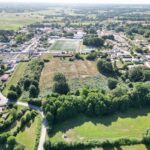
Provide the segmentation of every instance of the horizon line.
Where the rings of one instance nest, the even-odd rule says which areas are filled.
[[[5,3],[3,4],[7,3],[11,3],[26,4],[32,4],[30,3],[37,4],[59,4],[57,5],[66,4],[89,4],[96,5],[94,4],[107,5],[142,5],[140,4],[145,5],[150,5],[150,3],[96,3],[86,2],[88,3],[84,2],[62,2],[64,3],[56,2],[3,2],[5,1],[1,2],[0,3]]]

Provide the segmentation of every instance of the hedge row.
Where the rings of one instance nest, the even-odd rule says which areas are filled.
[[[124,145],[132,145],[141,144],[142,142],[142,138],[141,140],[139,139],[133,139],[123,138],[119,138],[121,139],[111,140],[107,140],[99,141],[101,140],[96,140],[81,142],[77,142],[71,143],[71,142],[69,143],[65,142],[51,143],[50,140],[46,141],[44,145],[44,149],[47,150],[51,150],[49,149],[56,150],[67,150],[84,149],[88,148],[105,147],[116,147]]]
[[[40,138],[41,134],[41,129],[42,119],[40,118],[38,122],[38,126],[36,130],[36,139],[34,149],[35,150],[39,149],[38,148]]]

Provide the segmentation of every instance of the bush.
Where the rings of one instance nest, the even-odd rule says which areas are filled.
[[[2,133],[4,134],[0,134],[0,144],[2,144],[6,142],[9,135],[6,133]]]
[[[29,96],[32,98],[34,98],[38,96],[39,90],[34,86],[36,85],[31,85],[29,89]]]
[[[66,82],[66,78],[64,74],[60,73],[56,73],[54,76],[53,80],[56,82]]]
[[[86,58],[88,60],[92,60],[93,61],[97,58],[97,54],[95,52],[91,52],[93,53],[88,54]]]
[[[83,60],[84,59],[80,56],[81,55],[77,53],[76,55],[75,53],[75,59],[79,60]]]
[[[98,60],[97,64],[97,68],[99,72],[106,74],[108,74],[112,75],[114,72],[114,70],[111,62],[103,60]]]
[[[35,99],[30,99],[28,102],[29,104],[34,105],[41,107],[42,103],[41,100]]]
[[[108,80],[108,86],[111,90],[115,88],[116,88],[116,87],[118,83],[118,81],[116,79],[110,78]]]
[[[130,80],[134,82],[143,81],[144,77],[143,73],[143,69],[139,67],[138,68],[134,68],[130,70],[129,71],[128,76]]]
[[[8,136],[7,142],[8,148],[11,149],[12,148],[13,149],[16,143],[16,140],[14,136],[10,136],[9,138]]]
[[[61,94],[66,94],[70,91],[68,83],[66,82],[66,78],[64,74],[60,73],[59,73],[55,74],[55,75],[53,79],[55,83],[54,82],[53,88],[53,92]]]
[[[17,100],[17,93],[13,91],[9,91],[8,95],[7,96],[8,99],[11,100]]]
[[[30,78],[29,80],[28,78],[24,80],[24,89],[27,90],[29,89],[31,83]]]
[[[53,92],[55,92],[61,94],[66,94],[70,91],[68,83],[64,82],[55,82],[53,86]]]

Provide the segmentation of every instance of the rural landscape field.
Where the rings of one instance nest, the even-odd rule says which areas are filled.
[[[65,0],[57,0],[56,3],[46,0],[40,1],[28,0],[20,2],[15,0],[8,2],[0,1],[0,150],[150,150],[150,6],[148,0],[128,1],[130,0],[120,1],[108,0],[107,5],[105,0],[98,1],[76,0],[69,1]]]

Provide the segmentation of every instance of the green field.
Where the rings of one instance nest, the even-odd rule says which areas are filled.
[[[80,49],[80,41],[78,40],[68,40],[64,39],[66,40],[56,40],[53,45],[52,45],[50,49],[53,50],[70,51],[76,51],[79,47]]]
[[[21,27],[31,24],[35,22],[41,21],[43,18],[43,16],[33,13],[29,12],[27,13],[0,13],[0,30],[4,29],[7,30],[16,30],[20,28]]]
[[[19,63],[16,67],[11,77],[7,83],[6,82],[6,87],[4,88],[3,93],[5,95],[7,95],[10,87],[12,86],[10,85],[15,85],[13,86],[17,85],[17,82],[22,78],[26,67],[28,63]]]
[[[98,139],[100,140],[109,139],[113,139],[125,137],[132,138],[142,138],[142,136],[146,129],[150,127],[150,113],[150,109],[147,109],[143,110],[133,110],[127,113],[123,113],[115,114],[115,115],[102,118],[103,117],[95,118],[89,118],[82,115],[81,115],[74,119],[67,121],[64,122],[58,125],[55,125],[53,133],[50,138],[52,142],[65,141],[69,142],[73,141],[81,141]],[[68,136],[66,137],[68,138],[64,138],[64,135]]]
[[[37,116],[32,123],[27,126],[29,127],[27,127],[22,131],[18,133],[20,134],[17,134],[16,139],[18,142],[24,145],[25,145],[25,150],[34,150],[35,143],[36,139],[36,133],[39,131],[37,131],[39,124],[40,118],[41,120],[40,116]]]

